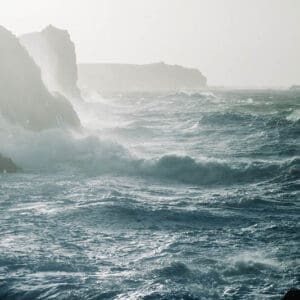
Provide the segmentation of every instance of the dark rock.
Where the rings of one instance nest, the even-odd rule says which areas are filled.
[[[0,154],[0,172],[3,173],[12,173],[16,172],[20,170],[20,168],[16,166],[16,164],[9,158],[7,158],[3,156]]]
[[[292,289],[290,290],[286,293],[282,299],[283,300],[299,300],[300,298],[300,290],[298,289]]]
[[[300,91],[300,85],[294,85],[290,87],[289,90],[294,91]]]

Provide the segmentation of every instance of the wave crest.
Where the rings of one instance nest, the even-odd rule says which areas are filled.
[[[197,161],[189,156],[165,155],[155,159],[140,159],[132,155],[126,148],[115,142],[107,140],[101,140],[96,134],[92,135],[87,131],[77,135],[71,132],[59,129],[48,130],[37,133],[18,128],[2,127],[0,134],[1,141],[0,152],[12,158],[19,166],[25,170],[52,171],[69,169],[94,175],[108,173],[119,175],[144,176],[175,181],[187,184],[203,185],[230,184],[250,182],[273,179],[285,175],[284,179],[299,178],[300,168],[299,157],[282,162],[257,161],[251,162],[217,161]]]
[[[241,163],[230,166],[228,163],[216,161],[200,162],[196,162],[193,158],[186,156],[167,155],[162,157],[152,164],[147,161],[144,162],[142,170],[144,174],[175,180],[185,183],[192,184],[206,185],[215,184],[228,184],[257,181],[256,180],[270,179],[280,175],[281,171],[287,170],[294,166],[295,162],[291,162],[284,165],[273,163],[260,162],[246,163]]]

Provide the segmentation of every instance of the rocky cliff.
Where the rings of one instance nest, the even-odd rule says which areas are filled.
[[[71,40],[68,31],[59,29],[51,25],[50,25],[40,32],[31,33],[21,36],[20,40],[22,44],[27,50],[41,70],[42,74],[42,78],[50,91],[54,92],[56,91],[71,99],[74,98],[80,98],[80,92],[77,86],[77,68],[75,48],[74,44]]]
[[[206,79],[198,69],[191,69],[176,65],[170,65],[163,63],[154,63],[156,64],[140,65],[118,64],[79,64],[78,68],[79,74],[79,85],[89,87],[101,93],[138,92],[166,92],[184,90],[199,90],[206,87]]]
[[[80,127],[80,122],[73,108],[66,98],[62,96],[50,94],[46,88],[41,78],[40,70],[28,53],[13,34],[0,25],[0,112],[4,118],[11,122],[22,126],[29,129],[38,130],[54,127]]]

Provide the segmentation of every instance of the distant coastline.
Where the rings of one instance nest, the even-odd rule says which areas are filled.
[[[294,85],[290,87],[289,90],[292,91],[300,91],[300,85]]]
[[[207,88],[207,79],[199,70],[176,65],[169,65],[162,62],[157,63],[143,65],[99,63],[79,64],[78,67],[78,71],[79,85],[83,87],[85,86],[103,94],[142,92],[175,92],[183,90],[194,91],[202,90]]]

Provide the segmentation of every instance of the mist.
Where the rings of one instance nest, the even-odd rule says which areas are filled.
[[[170,64],[177,64],[198,69],[207,76],[209,85],[233,86],[287,86],[299,83],[300,79],[300,3],[296,0],[190,0],[155,0],[151,1],[139,0],[99,0],[84,1],[80,0],[26,1],[1,1],[0,18],[3,25],[18,35],[39,30],[50,24],[69,30],[76,46],[78,62],[124,63],[141,64],[163,61]]]
[[[299,240],[300,120],[299,15],[300,1],[284,0],[171,0],[45,0],[4,1],[0,6],[0,300],[57,300],[136,299],[142,300],[255,299],[300,299],[298,259],[300,255]]]

